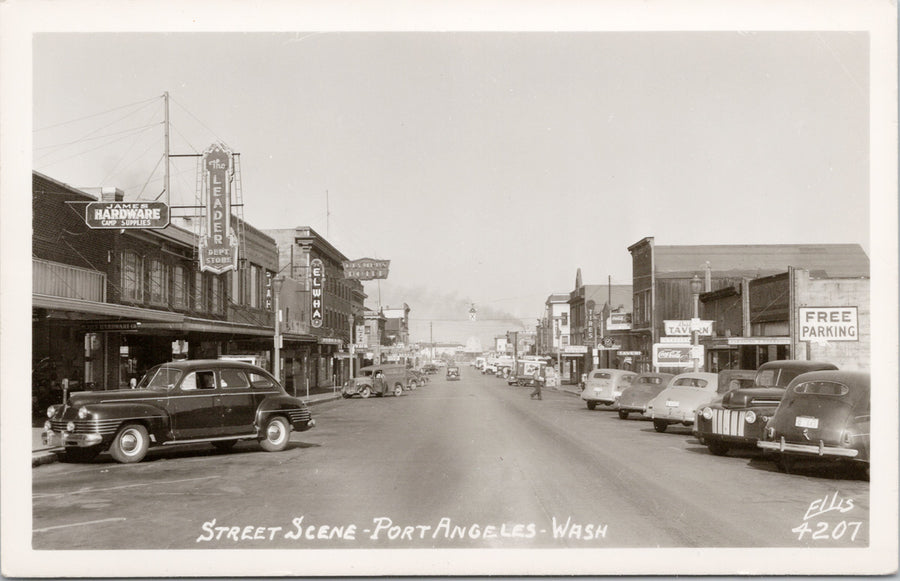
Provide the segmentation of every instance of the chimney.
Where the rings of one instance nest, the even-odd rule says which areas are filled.
[[[124,201],[124,191],[114,187],[101,187],[100,190],[101,197],[101,201],[108,202]]]

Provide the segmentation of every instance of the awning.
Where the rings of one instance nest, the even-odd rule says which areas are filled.
[[[98,316],[115,317],[143,321],[151,321],[179,323],[185,319],[184,315],[180,313],[115,304],[38,294],[32,294],[32,308],[42,308],[51,310],[75,312]]]

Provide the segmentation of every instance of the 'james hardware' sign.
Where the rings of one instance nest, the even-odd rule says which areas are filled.
[[[88,227],[95,229],[159,229],[166,228],[170,221],[169,206],[163,202],[128,202],[116,201],[114,202],[91,202],[86,205],[85,214],[85,221]]]

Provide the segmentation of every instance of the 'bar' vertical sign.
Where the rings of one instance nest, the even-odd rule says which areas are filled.
[[[324,301],[323,290],[325,275],[324,263],[317,258],[311,261],[310,266],[311,292],[311,325],[315,328],[321,328],[323,324]]]
[[[213,144],[204,152],[202,162],[204,173],[202,198],[206,201],[206,229],[199,238],[199,254],[201,271],[209,271],[220,274],[232,269],[237,269],[238,259],[238,239],[231,230],[231,152],[220,144]]]

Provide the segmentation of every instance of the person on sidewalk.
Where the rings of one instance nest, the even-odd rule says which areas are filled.
[[[538,400],[542,400],[542,395],[541,391],[542,385],[542,380],[539,368],[535,368],[533,375],[533,379],[534,389],[530,396],[533,400],[536,396]]]

